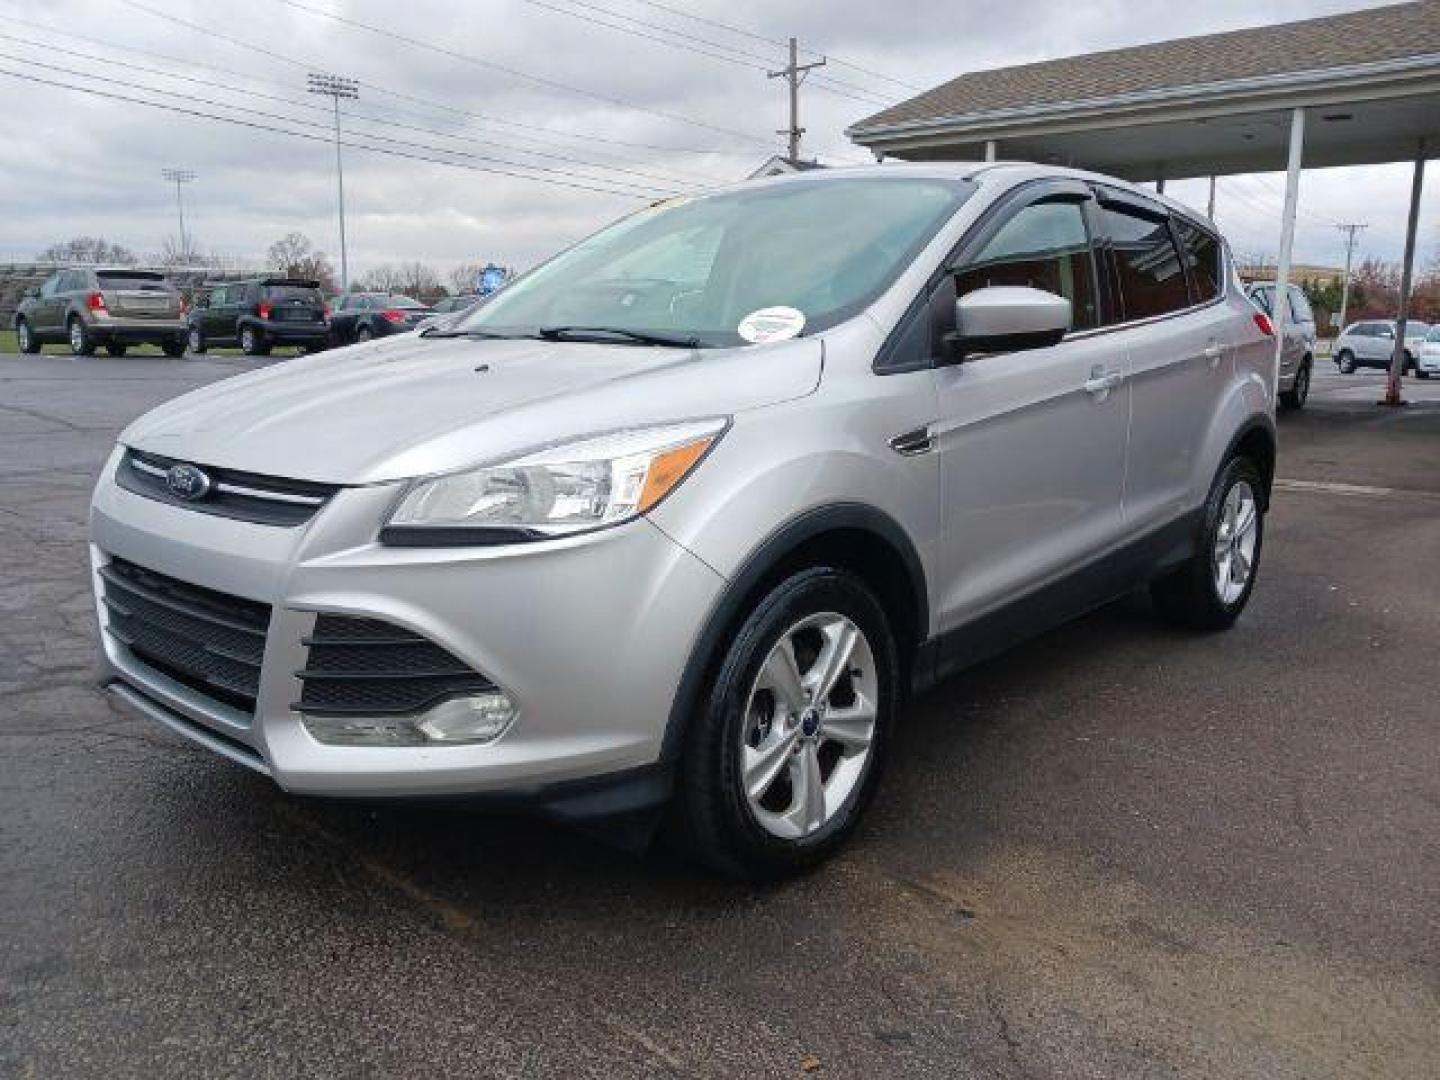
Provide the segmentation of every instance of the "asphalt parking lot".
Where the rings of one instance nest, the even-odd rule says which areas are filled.
[[[249,361],[0,356],[0,839],[0,1074],[25,1077],[217,1076],[1436,1077],[1440,1062],[1440,387],[1409,383],[1410,409],[1378,411],[1379,375],[1318,375],[1310,409],[1284,418],[1278,484],[1255,600],[1232,633],[1196,638],[1157,623],[1142,598],[1117,604],[947,684],[910,707],[882,795],[857,841],[821,873],[776,888],[746,888],[657,854],[637,859],[560,828],[432,808],[326,803],[286,797],[265,780],[110,707],[91,684],[93,617],[86,576],[85,511],[94,475],[121,426],[153,403],[249,366]]]

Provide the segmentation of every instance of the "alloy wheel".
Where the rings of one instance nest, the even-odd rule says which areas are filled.
[[[1227,605],[1233,604],[1243,595],[1252,575],[1258,536],[1258,505],[1253,488],[1246,480],[1239,480],[1230,489],[1225,498],[1215,536],[1212,561],[1215,589],[1220,601]]]
[[[762,665],[750,693],[742,727],[741,776],[748,804],[756,822],[773,836],[792,841],[814,834],[831,821],[861,784],[870,762],[877,717],[878,684],[873,650],[861,629],[850,619],[837,613],[819,613],[798,621],[779,638]]]
[[[17,343],[21,352],[28,352],[30,349],[30,332],[28,323],[22,321],[18,324],[17,331]]]
[[[79,320],[72,318],[69,325],[69,341],[72,352],[79,353],[83,350],[85,343],[84,330]]]

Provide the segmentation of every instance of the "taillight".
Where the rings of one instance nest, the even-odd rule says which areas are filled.
[[[106,306],[102,292],[91,292],[87,297],[86,302],[88,309],[95,311],[105,310]]]
[[[405,316],[401,310],[395,309],[388,309],[381,312],[381,316],[388,321],[393,322],[398,322],[403,320]]]
[[[272,311],[272,304],[267,301],[262,301],[258,304],[257,313],[261,319],[270,319]]]
[[[322,317],[328,320],[331,316],[331,309],[328,303],[327,303],[322,306]]]
[[[1269,316],[1262,312],[1256,311],[1253,316],[1254,323],[1261,332],[1267,336],[1273,337],[1275,333],[1274,326]]]
[[[185,296],[182,293],[179,298],[179,309],[181,314],[183,315],[187,313],[189,309],[189,303]]]

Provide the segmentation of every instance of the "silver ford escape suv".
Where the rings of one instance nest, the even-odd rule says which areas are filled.
[[[451,324],[297,360],[211,385],[153,410],[124,431],[93,496],[92,555],[106,685],[133,708],[298,793],[341,796],[478,795],[564,819],[664,820],[701,860],[731,872],[774,877],[816,863],[853,832],[878,783],[903,698],[1008,645],[1147,584],[1161,613],[1203,631],[1227,627],[1254,588],[1274,460],[1275,346],[1267,318],[1245,299],[1224,244],[1207,220],[1117,180],[1059,168],[995,164],[861,167],[767,180],[644,208],[543,264]]]

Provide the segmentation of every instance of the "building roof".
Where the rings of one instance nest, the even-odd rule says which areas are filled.
[[[968,73],[856,123],[848,133],[863,143],[867,132],[1023,108],[1028,109],[1162,91],[1380,63],[1440,53],[1440,0],[1422,0],[1319,18],[1168,41],[1010,67]]]
[[[785,155],[774,155],[747,177],[753,179],[827,168],[815,160],[793,159]]]

